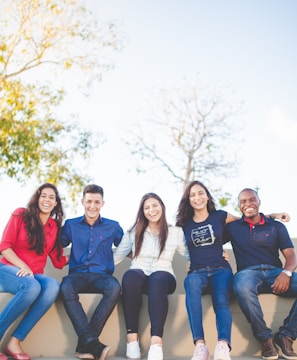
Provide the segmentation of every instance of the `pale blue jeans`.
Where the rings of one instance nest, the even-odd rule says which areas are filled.
[[[19,324],[14,331],[12,335],[21,341],[23,341],[30,331],[55,301],[59,293],[59,282],[55,279],[43,274],[35,274],[34,277],[28,276],[20,277],[16,275],[19,268],[14,266],[4,264],[0,264],[0,292],[10,293],[14,295],[5,306],[0,313],[0,341],[7,329],[24,313],[24,316]]]

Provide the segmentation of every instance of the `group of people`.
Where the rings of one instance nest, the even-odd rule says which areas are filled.
[[[163,360],[162,339],[168,308],[168,295],[175,291],[176,280],[172,264],[174,253],[178,251],[189,260],[189,270],[184,282],[187,312],[195,349],[191,360],[209,360],[209,354],[204,335],[201,296],[210,292],[216,317],[217,343],[214,352],[214,360],[230,360],[232,317],[230,306],[230,297],[233,291],[256,339],[262,344],[262,359],[274,360],[281,356],[289,360],[297,360],[292,344],[297,336],[297,301],[294,302],[289,314],[275,336],[265,322],[258,295],[262,293],[271,293],[281,296],[297,298],[297,275],[294,271],[297,265],[297,260],[293,245],[285,226],[274,218],[288,222],[289,216],[284,213],[266,216],[259,212],[260,200],[256,191],[248,188],[242,190],[238,197],[238,205],[242,214],[241,218],[216,208],[214,200],[206,186],[198,181],[193,181],[186,188],[178,206],[176,225],[170,225],[166,218],[166,208],[161,198],[156,193],[147,193],[141,199],[134,224],[125,233],[118,222],[102,217],[101,210],[104,205],[104,193],[102,187],[92,183],[84,188],[82,200],[84,216],[66,220],[63,225],[64,214],[58,190],[53,184],[47,183],[39,187],[32,196],[26,208],[15,209],[4,230],[0,247],[0,292],[7,292],[14,295],[0,312],[0,342],[9,327],[23,314],[0,356],[0,360],[7,360],[9,356],[17,360],[30,360],[30,356],[22,350],[21,343],[38,321],[55,301],[60,293],[67,313],[78,337],[75,355],[81,359],[104,360],[110,348],[99,340],[105,324],[122,294],[122,299],[127,336],[126,358],[136,360],[141,358],[140,336],[138,329],[143,294],[147,294],[150,323],[151,344],[148,353],[148,360]],[[103,295],[89,321],[79,299],[79,293],[99,293]],[[43,273],[48,255],[57,269],[69,264],[69,273],[59,282]],[[115,266],[128,256],[131,260],[130,268],[123,274],[122,285],[113,275]],[[223,244],[230,241],[233,248],[237,266],[237,271],[234,277]],[[71,245],[70,256],[63,255],[63,248]],[[280,260],[279,251],[284,255],[284,264]]]

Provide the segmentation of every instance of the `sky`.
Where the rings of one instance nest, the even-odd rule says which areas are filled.
[[[297,163],[297,100],[297,48],[296,44],[297,24],[297,2],[293,0],[209,0],[86,0],[87,4],[100,20],[116,19],[126,39],[124,49],[112,57],[114,68],[103,75],[102,81],[94,85],[87,99],[77,93],[70,94],[63,110],[78,113],[84,126],[103,132],[107,141],[94,155],[87,171],[94,181],[104,187],[106,203],[101,215],[115,219],[126,229],[134,222],[141,196],[146,192],[153,191],[159,194],[166,204],[168,219],[173,221],[182,191],[165,179],[147,174],[139,176],[131,170],[131,162],[122,141],[131,129],[131,123],[148,111],[153,92],[163,88],[169,90],[180,87],[185,79],[198,79],[204,84],[219,84],[224,89],[232,89],[235,101],[243,102],[243,110],[236,118],[236,125],[240,130],[241,141],[236,154],[240,160],[236,176],[222,183],[222,188],[236,196],[243,187],[257,187],[262,202],[261,209],[264,213],[287,211],[291,217],[290,223],[286,224],[291,236],[297,238],[297,191],[296,187]],[[0,212],[0,228],[4,227],[12,210],[20,206],[25,206],[36,186],[29,183],[23,188],[11,180],[3,180],[0,195],[3,201]],[[67,218],[81,214],[82,209],[79,205],[76,212],[68,210]],[[222,153],[230,145],[227,140],[222,149]],[[234,213],[233,208],[225,209]]]

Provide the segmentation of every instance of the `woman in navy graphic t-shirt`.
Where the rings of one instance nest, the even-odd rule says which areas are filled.
[[[218,341],[214,353],[214,360],[220,359],[229,360],[230,358],[229,352],[231,348],[231,332],[232,318],[229,303],[233,274],[230,265],[223,255],[223,233],[225,224],[238,218],[222,210],[216,210],[213,198],[207,188],[200,181],[194,181],[186,188],[179,205],[177,217],[177,226],[181,226],[183,229],[190,256],[190,270],[184,282],[186,293],[186,303],[189,320],[195,346],[194,354],[192,360],[209,360],[209,352],[205,344],[203,325],[201,296],[205,293],[211,293],[216,320],[218,335]]]
[[[221,210],[216,210],[214,200],[209,191],[204,184],[198,181],[193,181],[186,188],[179,205],[178,209],[176,225],[182,227],[189,253],[190,261],[190,270],[184,282],[186,294],[186,305],[195,348],[194,354],[191,360],[209,360],[209,352],[205,344],[203,326],[201,296],[205,293],[210,293],[212,296],[213,307],[216,315],[216,323],[218,335],[218,341],[214,351],[214,360],[230,360],[231,340],[231,333],[232,317],[229,304],[233,276],[231,268],[223,253],[223,238],[224,226],[228,223],[236,220],[240,218]],[[285,213],[277,213],[269,216],[284,221],[289,221],[289,216]]]

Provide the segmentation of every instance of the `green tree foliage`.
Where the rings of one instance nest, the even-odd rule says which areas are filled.
[[[77,0],[2,0],[0,11],[0,166],[0,176],[7,176],[23,183],[33,176],[40,181],[49,181],[58,185],[63,184],[68,188],[70,196],[74,199],[81,187],[88,179],[81,164],[85,164],[95,148],[104,141],[102,134],[93,134],[78,125],[77,121],[60,120],[58,115],[65,96],[65,88],[61,81],[65,73],[71,73],[73,87],[76,78],[83,88],[82,79],[86,84],[93,80],[100,80],[102,73],[112,67],[112,63],[107,56],[110,52],[121,49],[122,43],[115,24],[111,22],[97,22],[90,12]]]

